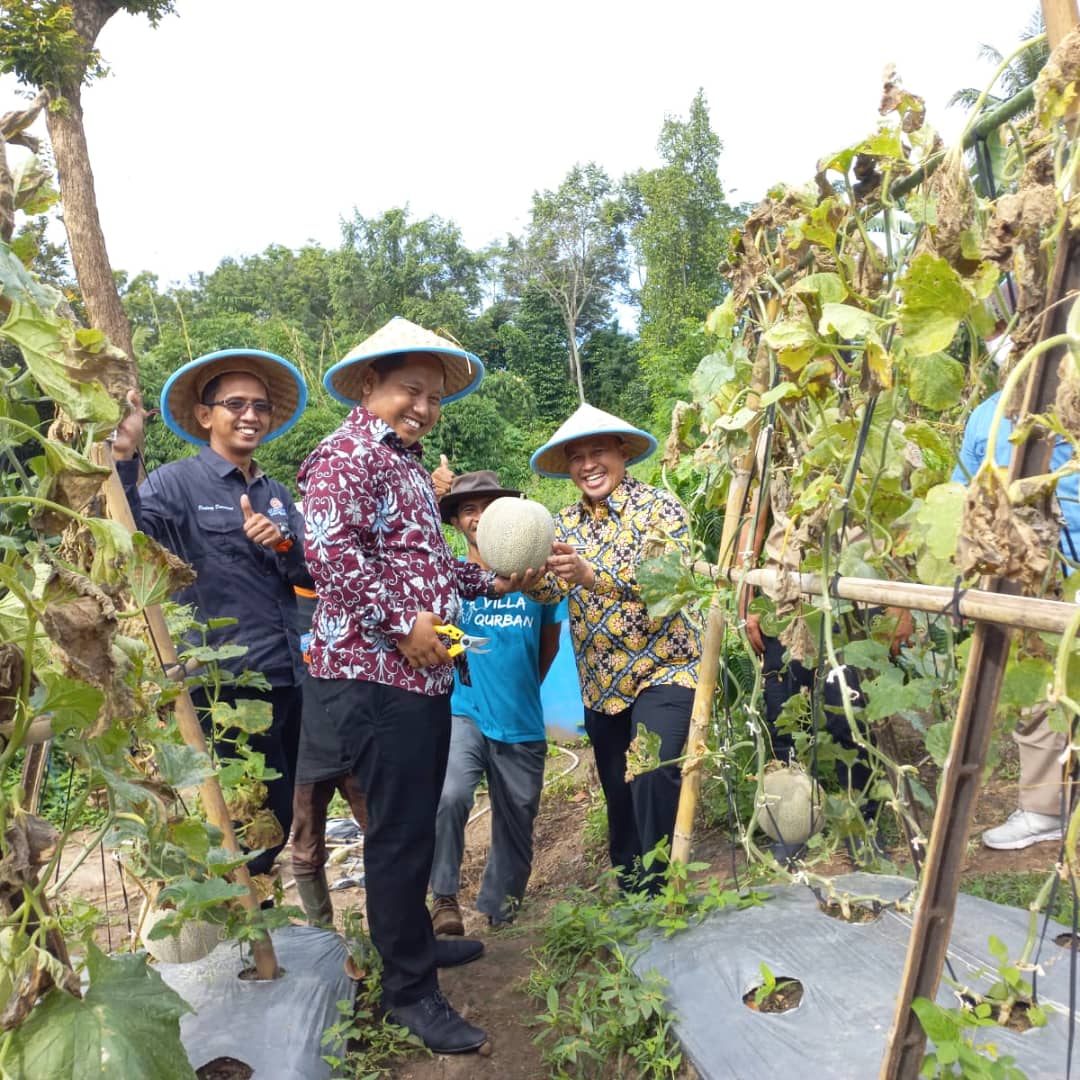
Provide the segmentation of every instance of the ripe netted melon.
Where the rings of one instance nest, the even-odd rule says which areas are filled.
[[[220,925],[199,920],[191,920],[183,924],[178,934],[154,940],[150,938],[150,931],[169,911],[153,906],[148,908],[145,899],[140,914],[142,943],[148,954],[159,962],[172,963],[188,963],[204,959],[223,939],[223,929]]]
[[[555,537],[553,520],[549,511],[540,503],[523,498],[501,497],[489,504],[484,511],[477,529],[477,545],[483,561],[503,577],[542,566],[550,554]]]
[[[774,762],[766,769],[757,803],[757,825],[773,840],[789,844],[802,844],[822,828],[824,820],[820,787],[816,787],[811,778],[801,766]]]

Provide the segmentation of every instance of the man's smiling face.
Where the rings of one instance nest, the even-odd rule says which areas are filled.
[[[362,402],[367,410],[387,423],[395,432],[406,446],[410,446],[429,432],[439,419],[445,384],[445,372],[441,361],[434,356],[426,354],[409,355],[403,365],[380,374],[370,369],[364,374]]]
[[[481,517],[487,506],[494,501],[497,496],[493,495],[475,495],[462,500],[450,522],[462,533],[471,549],[475,549],[477,545],[477,532]]]
[[[205,431],[211,448],[225,459],[239,464],[248,461],[269,430],[272,415],[264,409],[269,399],[266,386],[255,376],[243,373],[228,373],[211,383],[214,402],[244,403],[241,411],[234,411],[222,404],[200,404],[195,407],[196,418]],[[253,403],[259,403],[263,411],[258,411]]]
[[[573,440],[566,445],[565,452],[570,478],[589,500],[595,503],[607,497],[622,480],[626,472],[626,462],[629,452],[622,440],[616,435],[593,435]]]

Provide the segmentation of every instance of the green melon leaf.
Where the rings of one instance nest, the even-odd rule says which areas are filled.
[[[964,366],[947,354],[940,351],[910,359],[907,364],[909,380],[909,395],[914,403],[936,411],[941,411],[951,407],[959,401],[965,385],[966,373]]]
[[[944,259],[924,252],[916,257],[900,282],[903,298],[900,308],[900,325],[904,338],[905,350],[909,356],[927,356],[945,349],[953,339],[960,322],[971,309],[975,301],[960,276]]]
[[[834,332],[847,339],[861,339],[875,333],[882,320],[871,313],[848,304],[838,303],[826,303],[823,307],[822,316],[819,323],[819,331],[823,334]]]
[[[999,709],[1011,708],[1018,709],[1030,707],[1045,701],[1048,687],[1054,680],[1054,668],[1048,661],[1034,657],[1029,657],[1010,662],[1005,671],[998,704]]]
[[[931,553],[940,559],[949,559],[955,554],[962,518],[963,507],[966,491],[962,484],[950,482],[933,487],[928,491],[924,501],[915,514],[915,519],[925,528],[925,542]]]
[[[791,291],[799,295],[812,295],[818,297],[823,304],[841,303],[847,296],[847,288],[839,274],[832,272],[822,272],[808,275],[797,282],[793,285]]]
[[[180,1017],[191,1009],[139,955],[107,956],[90,942],[86,959],[91,983],[82,1000],[53,989],[36,1006],[27,1020],[13,1031],[4,1068],[14,1080],[53,1077],[69,1080],[88,1080],[105,1076],[128,1077],[153,1077],[157,1080],[193,1080],[195,1075],[180,1039]]]
[[[734,378],[736,373],[736,365],[730,353],[718,351],[707,355],[700,361],[691,378],[691,389],[695,400],[707,400],[716,396],[726,384]]]
[[[82,381],[74,374],[83,367],[76,361],[74,335],[70,327],[43,315],[36,306],[14,300],[8,318],[0,329],[0,338],[6,338],[19,347],[32,375],[44,393],[53,399],[75,422],[95,422],[107,427],[114,426],[120,418],[120,408],[101,383],[93,379]]]

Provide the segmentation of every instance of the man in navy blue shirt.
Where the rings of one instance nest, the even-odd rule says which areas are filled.
[[[305,672],[296,627],[294,584],[310,585],[303,557],[302,518],[285,486],[266,476],[252,458],[257,446],[291,428],[306,405],[306,387],[298,371],[280,356],[249,350],[224,350],[194,360],[172,375],[162,391],[162,417],[171,430],[202,447],[197,455],[165,464],[138,483],[144,414],[138,402],[116,431],[112,449],[137,527],[193,566],[198,579],[174,599],[193,606],[199,622],[231,617],[237,623],[206,631],[207,645],[246,645],[244,655],[220,661],[218,666],[238,678],[244,670],[261,672],[271,687],[265,692],[226,682],[215,696],[230,705],[243,698],[269,701],[274,719],[268,731],[249,736],[249,748],[264,754],[265,764],[281,776],[267,782],[267,805],[281,826],[277,843],[251,843],[265,849],[248,864],[253,875],[268,872],[287,839],[292,819],[293,780],[300,729],[301,685]],[[201,712],[210,706],[205,690],[196,687],[191,696]]]

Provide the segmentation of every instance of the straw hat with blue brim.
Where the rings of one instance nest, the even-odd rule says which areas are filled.
[[[614,415],[587,404],[582,404],[559,428],[548,442],[538,449],[531,457],[530,464],[533,470],[541,475],[556,478],[569,478],[569,472],[565,450],[568,443],[586,437],[602,435],[618,437],[628,450],[627,466],[646,459],[657,448],[657,440],[650,434],[627,423]]]
[[[323,381],[328,392],[339,401],[352,406],[359,402],[363,392],[363,376],[370,364],[378,358],[395,355],[431,355],[442,364],[445,374],[443,404],[459,399],[478,388],[484,373],[484,365],[477,357],[453,342],[402,317],[395,317],[383,327],[354,347],[346,356],[327,371]]]
[[[304,379],[295,366],[278,355],[252,349],[226,349],[207,354],[188,363],[173,373],[165,383],[161,396],[161,416],[169,429],[187,441],[202,445],[208,445],[206,429],[199,424],[195,414],[195,406],[201,403],[206,386],[215,378],[228,374],[244,374],[254,376],[264,384],[273,409],[268,432],[261,441],[266,442],[283,434],[295,425],[306,407],[307,389]]]

